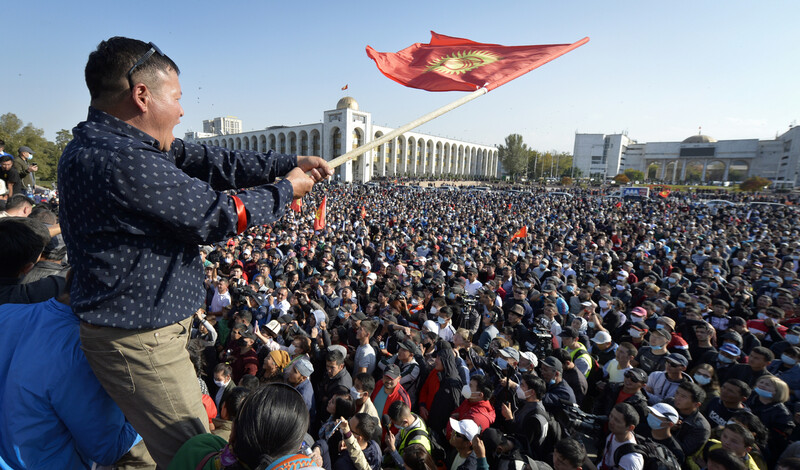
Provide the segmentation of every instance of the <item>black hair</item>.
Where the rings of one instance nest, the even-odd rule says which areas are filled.
[[[239,413],[245,400],[245,399],[254,391],[246,387],[238,386],[240,387],[234,387],[228,394],[223,404],[227,411],[228,417],[235,418]]]
[[[368,440],[380,441],[382,430],[379,419],[367,413],[358,413],[353,416],[358,420],[358,425],[355,430],[362,436]]]
[[[107,99],[112,96],[128,89],[127,73],[151,48],[150,44],[139,40],[116,36],[101,42],[89,56],[85,69],[85,79],[92,101]],[[168,57],[155,52],[134,70],[133,77],[142,77],[146,80],[151,79],[160,71],[164,72],[172,70],[177,74],[181,73],[178,66]]]
[[[726,425],[723,431],[725,430],[729,430],[739,435],[743,438],[744,444],[747,447],[752,447],[755,443],[755,437],[753,433],[743,425],[737,422],[733,422]]]
[[[493,389],[486,376],[481,375],[477,375],[470,378],[470,381],[474,381],[476,384],[476,391],[482,393],[484,401],[491,398],[493,391]]]
[[[220,363],[215,366],[214,373],[221,372],[224,376],[229,377],[232,375],[232,368],[229,364],[225,363]]]
[[[44,248],[51,238],[47,227],[39,221],[21,217],[7,217],[0,219],[0,257],[3,261],[0,265],[0,277],[17,278],[25,267],[37,261]]]
[[[623,417],[626,427],[633,426],[638,426],[640,419],[639,415],[635,408],[631,405],[623,402],[615,405],[613,409],[620,413]]]
[[[335,349],[327,352],[325,358],[326,362],[333,362],[339,365],[343,365],[345,358],[341,351]]]
[[[556,350],[554,350],[552,355],[559,360],[562,364],[563,366],[568,361],[572,362],[572,358],[570,354],[566,349],[560,348]]]
[[[35,202],[30,198],[23,194],[15,194],[8,199],[6,205],[6,211],[10,211],[22,207],[27,204],[27,205],[34,206]]]
[[[346,419],[349,419],[354,416],[356,411],[355,404],[348,390],[347,395],[336,395],[333,397],[335,410],[332,415],[333,417],[337,418],[342,417]]]
[[[724,384],[730,384],[736,387],[740,390],[740,395],[746,399],[751,395],[752,391],[751,387],[746,383],[740,380],[731,378],[727,380]]]
[[[404,464],[412,470],[436,470],[437,467],[432,457],[425,448],[425,447],[420,444],[410,444],[404,449],[402,457]]]
[[[770,349],[763,346],[756,346],[751,350],[750,354],[755,353],[762,355],[768,363],[775,359],[775,355]]]
[[[582,466],[586,457],[586,449],[582,442],[571,438],[565,438],[558,441],[554,446],[554,450],[559,453],[561,457],[568,461],[570,465],[576,468]]]
[[[521,378],[525,384],[528,389],[533,391],[538,399],[541,399],[546,392],[546,385],[543,379],[531,373],[524,373]]]
[[[707,458],[707,462],[716,462],[728,470],[747,470],[748,466],[737,456],[730,451],[720,447],[713,450],[709,451]]]
[[[259,379],[253,375],[247,374],[242,376],[239,382],[239,386],[246,388],[251,391],[254,391],[260,387],[261,383]]]
[[[689,393],[692,399],[692,403],[700,403],[704,402],[706,395],[705,391],[697,384],[688,380],[684,380],[679,384],[678,388],[683,390]]]
[[[371,395],[375,388],[376,383],[374,377],[368,373],[364,372],[358,374],[354,377],[354,381],[357,380],[361,383],[364,392],[365,390],[369,395]]]
[[[766,448],[769,434],[769,432],[758,416],[747,410],[740,410],[735,412],[730,416],[729,420],[733,420],[740,423],[746,427],[749,431],[753,433],[757,446],[762,449]]]
[[[58,223],[57,217],[55,213],[49,208],[45,206],[40,204],[33,208],[30,213],[28,217],[29,218],[40,221],[45,224],[52,225]]]
[[[411,412],[409,406],[402,401],[399,400],[392,403],[389,407],[387,411],[388,415],[392,421],[397,421],[405,416]]]
[[[309,426],[309,413],[301,394],[289,385],[278,383],[270,383],[256,391],[246,398],[239,413],[234,420],[233,430],[234,438],[231,443],[233,452],[241,463],[254,470],[264,470],[278,457],[296,454]],[[233,468],[239,468],[237,463]]]

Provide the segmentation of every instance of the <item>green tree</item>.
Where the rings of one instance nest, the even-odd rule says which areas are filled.
[[[632,169],[627,169],[622,173],[627,176],[630,181],[637,181],[641,182],[645,180],[645,176],[644,173],[638,170]]]
[[[7,113],[0,116],[0,138],[6,142],[6,152],[16,156],[19,146],[28,146],[34,151],[34,157],[31,163],[36,163],[39,168],[35,175],[37,182],[55,180],[57,163],[61,153],[57,144],[45,139],[43,129],[37,128],[31,123],[24,124],[22,120],[13,113]]]
[[[530,151],[524,142],[522,136],[518,134],[511,134],[505,138],[505,145],[499,146],[499,158],[503,166],[514,179],[525,174],[526,170],[526,165],[530,156]]]
[[[66,129],[62,129],[56,133],[56,145],[59,152],[62,153],[68,143],[73,139],[73,135],[71,131]]]
[[[754,192],[762,190],[768,187],[771,183],[771,181],[765,178],[757,176],[753,176],[740,183],[739,188],[740,190],[745,191]]]

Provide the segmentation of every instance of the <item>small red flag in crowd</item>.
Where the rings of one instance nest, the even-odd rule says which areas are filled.
[[[347,84],[340,89],[343,90],[343,91],[348,89],[349,85],[350,84]]]
[[[361,218],[364,219],[366,218],[367,214],[367,212],[365,206],[362,206],[361,209]]]
[[[523,238],[527,237],[527,226],[524,226],[516,232],[511,238],[511,242],[512,241],[516,238]]]
[[[298,198],[293,200],[290,206],[291,209],[296,212],[299,213],[301,212],[302,204],[302,199]]]
[[[467,39],[447,36],[431,32],[432,37],[429,44],[417,43],[396,53],[380,53],[367,45],[367,55],[374,60],[382,73],[393,80],[406,86],[431,91],[473,91],[485,87],[490,91],[588,42],[588,37],[571,44],[508,46],[480,43]]]
[[[622,202],[617,202],[615,205],[615,207],[620,208],[622,206]]]
[[[670,190],[665,190],[658,193],[662,198],[666,198],[669,197],[670,193]]]
[[[316,231],[320,231],[325,229],[326,223],[326,202],[327,196],[323,197],[323,198],[321,203],[315,214],[315,218],[313,228]]]

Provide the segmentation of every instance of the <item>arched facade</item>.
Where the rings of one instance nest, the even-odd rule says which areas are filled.
[[[367,181],[372,178],[405,176],[428,177],[498,177],[498,153],[495,147],[474,144],[420,133],[408,132],[392,139],[337,169],[338,177],[346,181]],[[349,97],[339,101],[336,109],[323,112],[322,123],[296,126],[274,126],[261,130],[235,134],[198,137],[187,136],[187,140],[239,150],[270,151],[302,155],[315,155],[331,160],[354,148],[358,148],[382,137],[394,129],[373,124],[371,115],[360,110],[356,101]]]

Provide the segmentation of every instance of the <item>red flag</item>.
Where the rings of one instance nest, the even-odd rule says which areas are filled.
[[[622,202],[618,202],[615,204],[615,208],[616,207],[618,208],[622,206]]]
[[[667,198],[670,194],[670,190],[665,190],[660,192],[657,194],[663,198]]]
[[[302,199],[297,198],[293,200],[290,206],[291,209],[296,212],[299,213],[301,212],[302,204]]]
[[[349,86],[349,84],[346,84],[345,86],[340,89],[342,90],[347,90]]]
[[[429,44],[417,43],[396,53],[381,53],[368,46],[366,50],[369,57],[373,59],[381,72],[388,77],[406,86],[431,91],[474,91],[485,86],[490,91],[588,42],[588,37],[571,44],[512,46],[479,43],[466,39],[446,36],[431,32],[432,36]]]
[[[523,238],[527,237],[527,226],[524,226],[516,232],[511,238],[510,241],[512,241],[516,238]]]
[[[326,223],[326,201],[327,197],[324,196],[320,205],[315,214],[315,218],[313,228],[316,231],[320,231],[325,229]]]
[[[367,214],[367,212],[365,206],[362,206],[361,209],[361,218],[364,219],[366,218]]]

